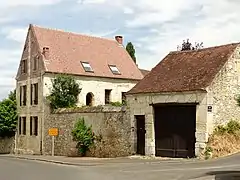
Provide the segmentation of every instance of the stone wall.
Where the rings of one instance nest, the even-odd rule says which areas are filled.
[[[240,114],[240,108],[237,104],[236,98],[240,93],[240,47],[238,47],[230,58],[229,60],[224,67],[219,73],[216,77],[214,81],[208,89],[209,99],[212,99],[213,111],[212,115],[213,113],[212,121],[208,118],[209,120],[208,125],[210,126],[209,129],[209,133],[213,132],[214,127],[221,124],[225,125],[228,121],[233,120],[239,120]]]
[[[13,153],[14,149],[14,144],[15,140],[14,142],[14,137],[10,138],[0,138],[0,154],[8,154]]]
[[[71,132],[73,128],[75,123],[80,117],[84,118],[87,125],[92,125],[93,132],[97,135],[101,135],[102,137],[101,141],[96,141],[94,147],[92,147],[90,153],[87,155],[98,157],[113,157],[126,156],[130,154],[130,134],[131,128],[129,119],[127,117],[126,110],[120,107],[115,107],[99,106],[99,107],[68,109],[64,109],[55,111],[45,116],[44,131],[43,149],[43,153],[48,155],[51,154],[52,138],[48,134],[48,128],[59,128],[59,135],[55,139],[55,155],[74,156],[76,155],[75,143],[72,140]]]

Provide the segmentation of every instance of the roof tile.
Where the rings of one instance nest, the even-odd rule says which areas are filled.
[[[135,87],[128,92],[128,94],[143,93],[173,92],[178,92],[198,90],[202,90],[208,86],[214,79],[217,74],[228,60],[236,48],[240,43],[234,43],[236,44],[231,44],[213,47],[203,49],[195,51],[186,51],[172,52],[167,55],[157,66],[153,68],[151,72],[146,75]]]
[[[33,29],[38,42],[41,49],[44,47],[49,47],[49,63],[46,63],[45,65],[48,72],[61,73],[90,76],[105,77],[113,78],[130,79],[134,79],[139,80],[143,78],[143,76],[123,46],[119,46],[119,44],[114,40],[107,39],[77,34],[69,32],[65,32],[60,30],[56,30],[44,28],[36,26],[32,26]],[[94,72],[85,72],[80,62],[80,61],[89,62]],[[120,75],[116,75],[112,73],[108,65],[116,65],[119,70],[121,74]]]

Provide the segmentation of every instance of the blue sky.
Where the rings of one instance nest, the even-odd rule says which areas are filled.
[[[125,44],[130,40],[135,46],[136,50],[137,62],[140,68],[151,69],[169,52],[177,49],[177,45],[181,44],[183,39],[190,38],[191,42],[200,41],[204,41],[204,47],[214,46],[226,43],[240,42],[240,35],[239,31],[240,27],[240,0],[203,0],[199,1],[193,0],[120,0],[42,0],[0,0],[0,66],[1,70],[0,83],[0,99],[6,97],[9,91],[15,87],[15,76],[19,63],[26,34],[29,23],[51,28],[55,28],[97,36],[112,38],[116,35],[123,35]]]

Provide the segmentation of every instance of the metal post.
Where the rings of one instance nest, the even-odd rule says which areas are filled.
[[[54,156],[54,141],[55,137],[53,135],[52,137],[52,156]]]

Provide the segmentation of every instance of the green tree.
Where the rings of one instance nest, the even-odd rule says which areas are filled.
[[[132,43],[130,42],[128,42],[126,48],[127,51],[135,63],[136,63],[135,49]]]
[[[12,91],[11,91],[7,98],[1,101],[0,104],[0,136],[3,137],[10,137],[14,136],[17,123],[17,111],[16,94],[16,90]]]
[[[52,89],[51,93],[47,98],[50,102],[50,104],[53,109],[62,108],[68,108],[76,106],[76,104],[78,100],[78,96],[81,91],[81,89],[75,80],[72,76],[64,75],[58,75],[57,77],[53,79],[52,84]]]

